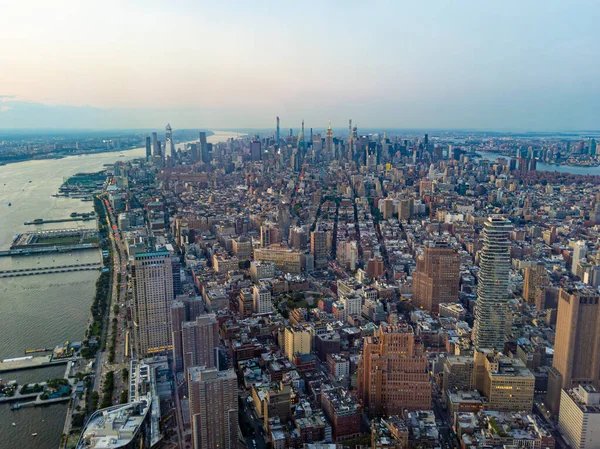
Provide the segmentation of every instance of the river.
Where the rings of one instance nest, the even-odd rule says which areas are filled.
[[[23,356],[25,349],[55,346],[67,340],[78,341],[83,339],[98,273],[94,271],[75,272],[8,278],[0,278],[0,359]],[[95,227],[95,221],[57,223],[33,226],[24,225],[25,221],[37,218],[66,218],[73,212],[91,212],[93,203],[61,197],[52,197],[66,178],[80,172],[100,171],[106,164],[145,156],[145,147],[130,150],[75,156],[58,159],[28,161],[0,166],[0,250],[8,249],[15,234],[36,229],[50,229],[84,227]],[[58,447],[66,413],[66,405],[27,408],[14,412],[9,410],[9,404],[0,404],[0,448],[46,449]],[[64,254],[56,254],[37,256],[0,257],[0,269],[37,267],[99,261],[99,250],[87,250]],[[54,377],[62,377],[64,367],[4,373],[0,375],[5,381],[17,380],[21,383],[41,381]],[[206,140],[214,144],[240,135],[238,133],[216,132]],[[39,433],[36,438],[31,433]]]
[[[582,175],[591,175],[600,176],[600,166],[594,167],[575,166],[565,165],[557,165],[544,163],[538,161],[536,165],[536,171],[552,171]],[[509,158],[495,153],[481,152],[476,152],[484,159],[494,161],[499,158],[511,159]]]

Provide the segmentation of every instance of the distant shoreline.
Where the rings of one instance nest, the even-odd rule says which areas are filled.
[[[145,148],[139,144],[137,145],[119,149],[106,149],[100,148],[87,151],[80,151],[65,153],[48,153],[41,155],[24,155],[24,157],[19,159],[10,159],[4,160],[0,155],[0,166],[36,160],[63,159],[72,156],[80,156],[107,153],[125,152],[142,148]],[[236,134],[235,138],[240,138],[248,135],[247,134],[234,131],[222,131],[220,130],[214,131],[206,130],[207,137],[217,136],[225,134]],[[191,142],[195,142],[199,139],[192,140],[183,138],[180,142],[175,143],[176,146]]]

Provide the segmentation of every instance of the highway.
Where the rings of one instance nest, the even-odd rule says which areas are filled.
[[[125,356],[125,336],[128,329],[126,307],[127,289],[127,254],[119,230],[116,226],[116,221],[111,207],[107,205],[107,227],[111,229],[110,236],[113,254],[113,274],[108,324],[106,331],[106,337],[107,341],[106,350],[98,354],[95,368],[96,372],[94,388],[102,396],[102,386],[106,373],[110,371],[114,372],[113,404],[118,404],[121,391],[128,389],[128,382],[122,382],[122,372],[124,368],[129,369],[129,358]],[[112,364],[108,359],[113,322],[116,317],[117,329],[117,338],[115,348],[115,357]],[[119,307],[118,314],[113,313],[115,304]]]

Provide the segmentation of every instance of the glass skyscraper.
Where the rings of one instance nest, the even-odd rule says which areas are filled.
[[[476,349],[494,349],[502,352],[505,342],[505,333],[508,311],[508,285],[511,259],[509,235],[512,230],[512,223],[507,219],[497,215],[492,215],[484,222],[483,237],[483,247],[480,253],[480,270],[478,276],[477,302],[475,307],[474,342]]]

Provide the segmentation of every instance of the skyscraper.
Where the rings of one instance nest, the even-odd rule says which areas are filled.
[[[475,320],[473,333],[475,349],[494,349],[501,352],[504,348],[506,323],[508,313],[508,285],[511,259],[509,235],[512,230],[512,223],[507,219],[497,215],[492,215],[484,222],[483,237],[483,247],[479,255],[480,268],[478,276],[477,301],[475,308]]]
[[[158,143],[157,134],[158,133],[154,132],[152,134],[152,155],[155,156],[160,156],[160,148]]]
[[[165,130],[165,157],[171,157],[173,160],[175,157],[175,148],[172,136],[172,129],[169,123],[166,127]]]
[[[431,246],[425,246],[424,252],[417,260],[417,268],[413,275],[413,288],[415,305],[431,312],[439,313],[439,303],[456,302],[458,299],[458,295],[460,275],[460,255],[445,242],[437,242]]]
[[[535,295],[537,287],[544,287],[550,285],[550,280],[545,265],[541,262],[532,267],[526,267],[525,269],[524,278],[523,297],[527,302],[528,304],[535,305]]]
[[[559,292],[559,301],[557,315],[553,363],[553,367],[548,376],[548,403],[550,408],[554,413],[558,412],[558,404],[561,394],[560,390],[575,388],[579,385],[600,387],[600,307],[599,302],[600,296],[595,288],[586,286],[581,288],[561,288]]]
[[[310,248],[311,252],[314,257],[315,265],[319,268],[327,265],[328,254],[327,247],[327,234],[323,231],[316,230],[311,232],[310,239],[311,237]]]
[[[276,118],[276,145],[279,145],[280,139],[280,119],[278,115]]]
[[[571,270],[574,275],[578,276],[578,267],[579,263],[586,260],[587,253],[587,249],[585,241],[580,240],[575,243],[573,247],[573,253]]]
[[[329,121],[328,127],[326,131],[326,138],[325,142],[327,157],[332,157],[333,153],[333,133],[332,131],[331,124]]]
[[[381,324],[378,331],[374,337],[365,337],[362,355],[359,360],[358,373],[358,393],[363,405],[369,416],[384,416],[403,413],[405,409],[412,410],[430,409],[431,403],[431,385],[427,368],[427,358],[424,354],[423,344],[415,338],[413,329],[409,324],[402,323],[397,325]]]
[[[184,367],[185,370],[193,366],[204,366],[211,367],[216,366],[215,349],[219,346],[218,331],[218,324],[215,314],[199,315],[195,321],[185,322],[182,325],[182,335]]]
[[[256,161],[260,161],[261,159],[261,142],[256,140],[251,142],[251,159],[253,162]]]
[[[207,163],[211,162],[210,161],[210,157],[208,151],[208,146],[207,141],[206,132],[199,132],[200,151],[201,159],[202,157],[202,162]]]
[[[132,276],[134,281],[132,314],[134,327],[135,347],[138,356],[143,356],[149,353],[161,351],[167,349],[171,346],[171,335],[169,306],[174,297],[171,257],[167,251],[136,254],[132,268]]]
[[[217,448],[230,449],[237,449],[238,409],[237,384],[237,378],[233,370],[219,371],[215,368],[209,368],[202,366],[196,366],[189,369],[187,373],[193,445],[194,449],[213,449]]]
[[[146,157],[147,160],[151,158],[152,154],[152,143],[151,136],[150,138],[149,136],[145,138]]]
[[[173,358],[176,371],[181,372],[183,369],[183,356],[182,333],[182,326],[186,319],[186,310],[185,303],[179,300],[175,300],[171,304],[170,312],[171,316],[171,331],[173,350]]]

